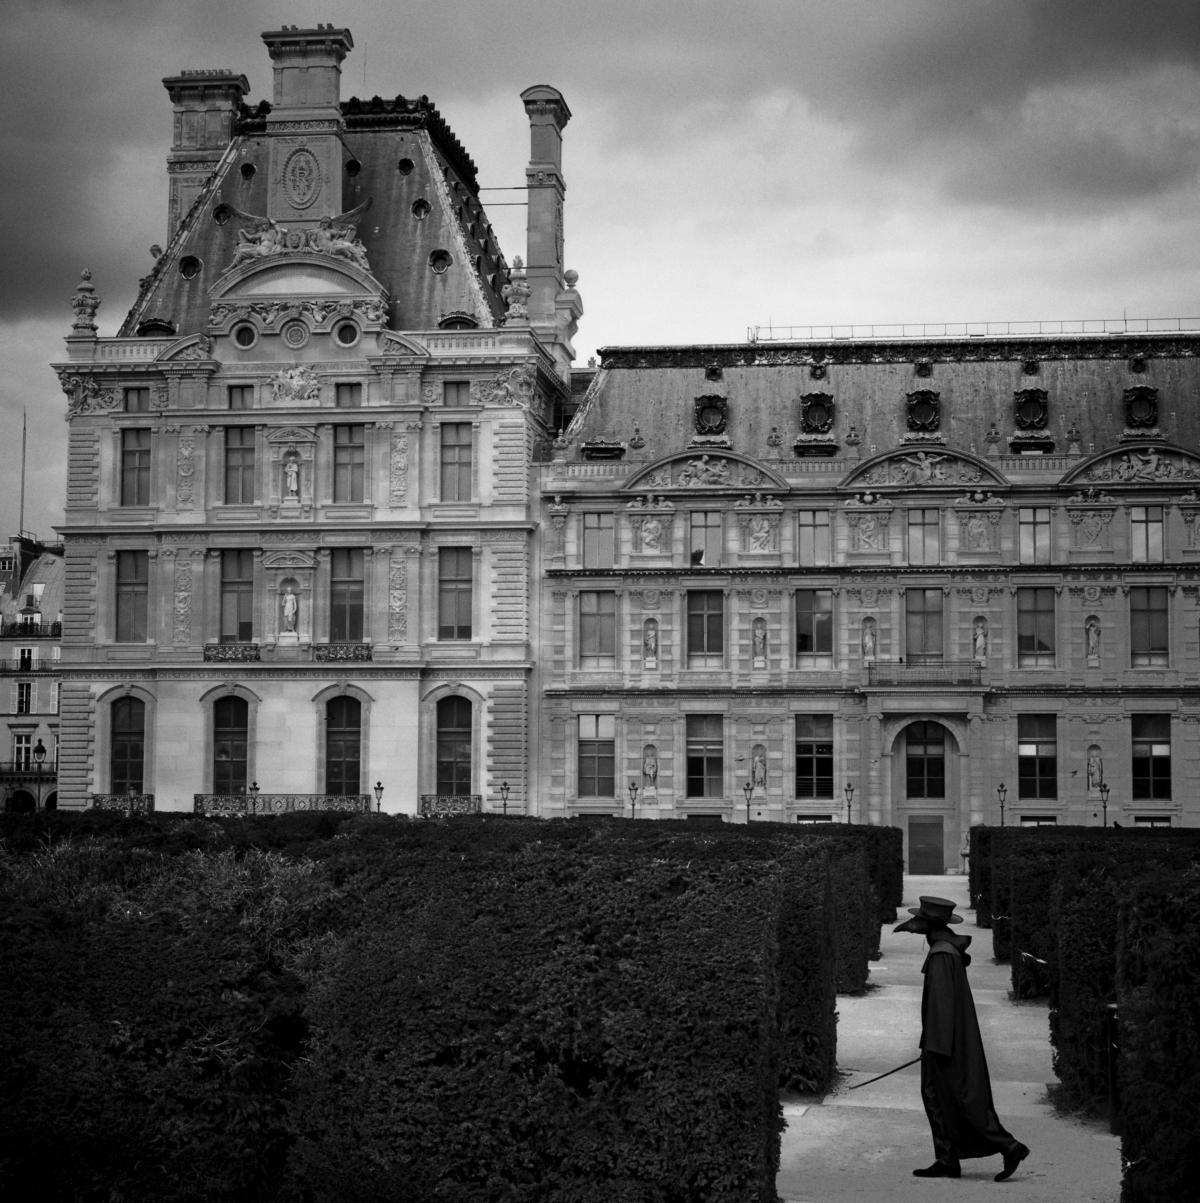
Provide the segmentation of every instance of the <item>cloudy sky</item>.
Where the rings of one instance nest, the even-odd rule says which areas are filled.
[[[0,243],[0,519],[5,534],[16,529],[20,410],[30,414],[26,527],[47,536],[60,517],[65,483],[65,400],[47,363],[60,358],[79,269],[89,266],[102,299],[101,334],[114,333],[151,261],[147,247],[167,241],[165,156],[171,139],[171,107],[160,78],[184,68],[229,68],[249,76],[254,101],[270,93],[270,63],[259,36],[264,29],[329,21],[350,26],[358,47],[344,64],[343,95],[430,95],[475,160],[483,186],[522,184],[529,139],[519,91],[541,81],[561,88],[575,116],[565,132],[567,265],[578,271],[586,311],[576,343],[582,362],[601,345],[744,340],[750,325],[1189,316],[1200,315],[1200,4],[1195,0],[701,0],[593,0],[589,4],[516,0],[291,0],[8,0],[0,58],[3,233]],[[524,209],[489,210],[506,255],[524,254]]]

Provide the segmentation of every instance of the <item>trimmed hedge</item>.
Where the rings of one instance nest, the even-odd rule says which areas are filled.
[[[1174,1203],[1195,1196],[1200,1178],[1200,874],[1195,872],[1140,879],[1122,903],[1119,918],[1117,990],[1120,1031],[1119,1077],[1121,1104],[1124,1203]]]
[[[804,824],[801,829],[808,834],[850,843],[862,850],[866,858],[868,871],[878,898],[880,924],[894,922],[897,918],[897,908],[903,903],[904,889],[903,833],[899,827],[834,823]],[[796,825],[770,824],[773,828],[796,832]],[[748,826],[759,827],[764,825],[756,823]]]

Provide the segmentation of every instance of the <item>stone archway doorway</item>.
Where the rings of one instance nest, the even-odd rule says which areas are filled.
[[[907,873],[919,875],[943,875],[947,866],[946,838],[955,836],[953,819],[957,812],[959,746],[951,730],[935,720],[919,719],[906,724],[896,740],[896,772],[893,784],[905,840]]]

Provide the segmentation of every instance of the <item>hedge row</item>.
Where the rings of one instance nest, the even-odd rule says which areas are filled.
[[[776,1088],[825,1090],[835,1074],[835,981],[859,989],[879,927],[876,886],[886,843],[863,828],[830,836],[771,824],[698,830],[683,823],[591,823],[480,819],[428,823],[374,816],[302,815],[247,820],[53,813],[0,819],[0,954],[9,970],[0,981],[0,1086],[8,1152],[0,1153],[0,1190],[38,1170],[45,1199],[109,1197],[289,1199],[400,1197],[386,1183],[425,1182],[405,1197],[593,1199],[772,1199],[781,1123]]]

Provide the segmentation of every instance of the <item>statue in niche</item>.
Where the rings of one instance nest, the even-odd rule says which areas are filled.
[[[299,602],[290,581],[286,586],[282,601],[282,610],[284,631],[295,634],[297,627]]]
[[[983,661],[987,660],[988,644],[988,629],[986,620],[976,619],[973,628],[973,655],[976,660]]]
[[[862,628],[861,643],[862,655],[864,660],[872,660],[876,657],[877,637],[877,628],[874,620],[869,618],[864,620]]]
[[[660,551],[663,532],[661,520],[653,516],[647,516],[642,522],[641,537],[643,551]]]
[[[1093,745],[1088,749],[1087,760],[1087,789],[1097,791],[1104,782],[1103,771],[1103,762],[1099,745]]]
[[[766,659],[767,647],[767,632],[765,622],[760,619],[755,622],[753,630],[753,656],[756,661]]]
[[[1098,659],[1100,655],[1101,624],[1096,616],[1089,616],[1085,624],[1086,652],[1088,659]]]
[[[653,745],[646,745],[643,752],[642,768],[645,788],[656,788],[658,768],[657,748]]]
[[[300,467],[298,457],[293,453],[287,456],[284,463],[286,490],[289,498],[299,498],[299,485]]]
[[[982,515],[974,514],[967,518],[965,533],[966,537],[966,550],[987,550],[989,542],[987,522]]]
[[[770,552],[771,532],[769,519],[763,515],[757,515],[751,521],[749,527],[749,551],[754,552]]]
[[[658,627],[657,620],[651,619],[645,623],[643,642],[644,658],[648,660],[657,659],[658,649]]]
[[[764,748],[759,745],[754,748],[752,760],[751,776],[753,788],[757,790],[765,790],[767,782],[767,760]]]

